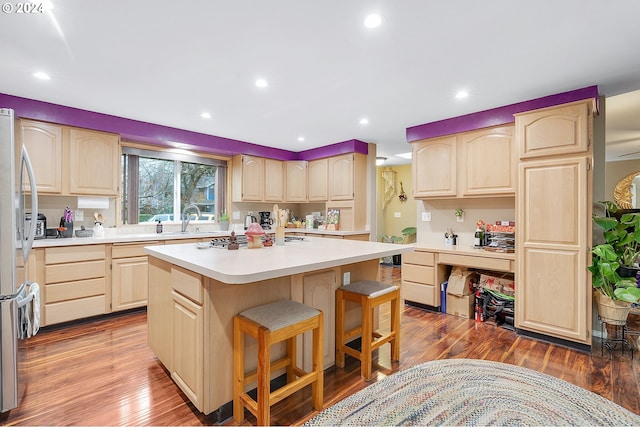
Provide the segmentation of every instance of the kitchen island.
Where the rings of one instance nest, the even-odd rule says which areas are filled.
[[[378,278],[380,258],[413,251],[413,246],[384,243],[305,237],[305,239],[265,248],[230,250],[202,245],[185,244],[144,247],[149,257],[149,292],[148,309],[149,345],[170,373],[172,378],[197,408],[205,414],[228,411],[232,400],[233,348],[233,316],[246,309],[281,299],[295,300],[323,310],[325,314],[325,348],[324,367],[329,367],[335,363],[335,290],[346,282]],[[299,363],[305,370],[310,368],[310,335],[299,339]],[[257,343],[249,340],[246,349],[248,369],[255,368]],[[356,322],[359,316],[358,307],[351,307],[347,315],[348,322]],[[285,349],[275,345],[273,352],[275,358]]]

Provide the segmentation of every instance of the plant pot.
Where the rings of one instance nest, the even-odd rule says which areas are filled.
[[[625,301],[613,300],[598,290],[594,294],[599,316],[602,321],[608,324],[615,325],[625,325],[627,320],[628,315],[631,309],[631,303]]]
[[[640,270],[639,268],[623,266],[620,266],[617,270],[616,272],[622,277],[631,277],[635,278],[637,274]]]
[[[223,220],[219,221],[220,230],[225,231],[227,231],[229,228],[229,221],[227,220]]]

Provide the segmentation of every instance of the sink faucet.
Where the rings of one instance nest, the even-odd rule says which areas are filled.
[[[201,215],[199,208],[194,204],[189,204],[183,209],[181,217],[182,219],[182,223],[181,232],[186,232],[187,227],[190,221],[190,216],[186,214],[187,210],[191,208],[193,208],[197,211],[198,217]]]

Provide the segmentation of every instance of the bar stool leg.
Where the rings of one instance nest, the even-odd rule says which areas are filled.
[[[312,384],[312,398],[313,408],[316,410],[322,410],[323,406],[324,369],[324,349],[323,345],[324,329],[324,314],[320,312],[318,327],[313,330],[312,337],[313,342],[312,346],[313,356],[312,370],[317,373],[316,379]]]
[[[261,327],[258,333],[258,346],[260,350],[258,356],[258,364],[257,397],[258,409],[257,424],[261,426],[266,426],[270,425],[270,406],[269,402],[270,388],[270,342],[269,331]]]
[[[245,376],[244,357],[244,334],[240,329],[240,322],[238,318],[234,316],[234,381],[233,390],[234,394],[233,407],[233,417],[236,422],[241,422],[244,418],[244,406],[242,403],[240,396],[244,391],[244,380]]]
[[[336,293],[336,342],[336,356],[335,365],[343,369],[345,365],[345,354],[344,350],[345,340],[345,303],[342,290],[338,289]]]
[[[400,312],[401,308],[400,304],[399,291],[398,291],[395,299],[391,301],[391,330],[394,335],[394,337],[390,344],[391,344],[391,361],[400,361]]]
[[[297,337],[295,336],[288,339],[287,342],[287,357],[290,361],[287,367],[287,382],[289,383],[293,381],[297,378],[293,368],[296,366],[297,356],[297,347],[296,343]]]
[[[370,297],[363,297],[361,302],[362,314],[362,326],[361,349],[361,376],[366,380],[370,380],[372,369],[372,349],[373,329],[373,310]]]

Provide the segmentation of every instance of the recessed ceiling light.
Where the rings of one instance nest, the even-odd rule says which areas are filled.
[[[32,74],[34,75],[33,76],[39,79],[46,80],[50,80],[50,76],[47,74],[43,72],[36,72]]]
[[[400,157],[406,159],[411,159],[412,157],[412,152],[408,152],[406,153],[396,154],[397,157]]]
[[[260,88],[264,88],[268,86],[268,84],[266,80],[262,78],[259,78],[255,81],[255,85]]]
[[[380,156],[381,157],[376,157],[376,165],[380,166],[380,165],[384,164],[387,159],[388,158],[384,157]]]
[[[367,16],[364,21],[364,25],[368,28],[375,28],[381,25],[382,19],[380,15],[374,13]]]
[[[461,99],[465,98],[469,96],[469,94],[468,92],[464,90],[461,90],[456,93],[456,97],[457,99]]]
[[[301,136],[296,139],[300,142],[302,142],[306,139],[302,136]]]
[[[211,114],[207,112],[202,112],[200,116],[205,119],[209,119],[211,118]]]
[[[369,122],[370,121],[366,118],[361,118],[359,122],[362,125],[367,125]]]

